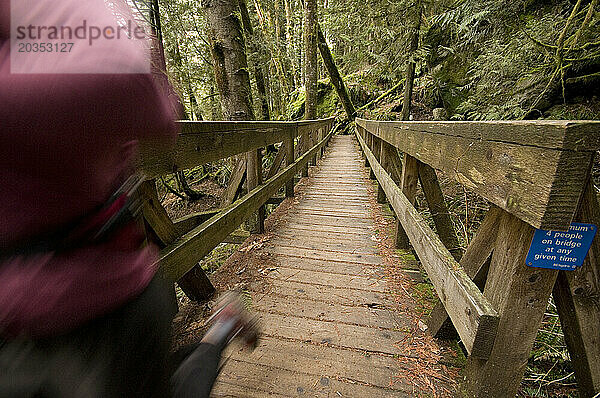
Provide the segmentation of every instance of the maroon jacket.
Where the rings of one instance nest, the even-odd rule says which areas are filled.
[[[52,233],[94,211],[109,197],[120,179],[129,171],[138,139],[163,137],[171,142],[175,134],[173,102],[150,74],[10,74],[9,35],[10,8],[8,0],[0,0],[0,152],[0,251],[34,241],[45,234]],[[150,266],[156,260],[156,249],[150,246],[140,250],[141,234],[133,227],[127,227],[106,242],[76,248],[60,253],[49,252],[0,258],[0,334],[40,336],[67,331],[93,318],[115,309],[144,289],[156,271]],[[47,7],[48,19],[63,23],[85,16],[93,23],[93,14],[107,12],[79,0],[39,0],[38,7]],[[83,61],[112,63],[143,62],[141,54],[131,54],[130,49],[120,48],[120,42],[115,40],[112,48],[104,46],[91,47]]]

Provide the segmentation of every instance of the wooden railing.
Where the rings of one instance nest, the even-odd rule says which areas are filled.
[[[305,169],[321,155],[332,134],[333,118],[293,122],[226,122],[180,121],[181,131],[174,146],[166,151],[149,142],[142,149],[141,165],[144,171],[151,179],[140,190],[148,198],[143,213],[147,225],[162,249],[160,253],[160,271],[166,279],[173,282],[177,281],[189,297],[200,300],[206,299],[214,290],[205,274],[197,264],[202,258],[223,241],[285,185],[285,194],[288,198],[294,195],[294,176]],[[275,143],[282,143],[279,158],[286,163],[279,169],[281,162],[275,162],[267,180],[257,186],[232,204],[216,212],[193,214],[177,221],[171,220],[159,202],[153,178],[259,149]],[[255,173],[262,176],[261,162],[257,163]]]
[[[399,222],[397,241],[399,247],[406,248],[409,241],[433,284],[441,303],[434,310],[427,325],[434,335],[442,331],[449,318],[469,354],[466,387],[472,397],[514,397],[521,379],[551,293],[556,303],[582,396],[591,397],[600,389],[600,268],[600,245],[597,237],[582,267],[574,272],[527,267],[525,260],[535,228],[566,231],[574,220],[600,224],[600,209],[590,177],[595,152],[600,148],[600,122],[576,121],[478,122],[382,122],[357,119],[357,137],[378,184],[378,201],[388,200]],[[463,255],[460,249],[434,168],[440,171],[489,201],[491,206],[482,224]],[[413,205],[419,180],[429,206],[438,234],[433,231]],[[399,151],[405,154],[400,161]]]

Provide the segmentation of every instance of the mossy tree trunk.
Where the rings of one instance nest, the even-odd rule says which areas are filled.
[[[304,36],[305,58],[304,66],[305,68],[305,119],[316,119],[317,91],[317,4],[316,0],[304,0]]]
[[[266,92],[265,76],[264,75],[259,61],[262,57],[257,45],[256,46],[254,31],[250,18],[246,2],[245,0],[239,0],[239,5],[243,27],[248,41],[248,46],[250,53],[255,55],[256,60],[254,61],[253,70],[259,99],[261,118],[263,120],[271,120],[268,99]]]
[[[332,83],[335,88],[339,98],[350,121],[353,121],[356,115],[356,111],[349,96],[347,88],[339,72],[323,33],[319,24],[317,24],[318,38],[318,44],[321,55],[322,58]]]
[[[422,11],[421,0],[418,0],[415,9],[416,12],[413,27],[410,33],[410,48],[409,48],[406,73],[402,113],[402,120],[410,120],[410,115],[412,98],[414,83],[416,65],[415,56],[416,51],[418,48],[419,38],[419,34],[421,23],[421,13]]]
[[[205,11],[215,78],[220,95],[223,115],[226,120],[254,120],[255,116],[252,106],[250,83],[244,37],[239,12],[239,5],[237,0],[203,0],[202,5]]]
[[[205,11],[216,83],[219,90],[224,118],[230,120],[255,120],[252,104],[250,79],[245,44],[238,0],[205,0],[201,3]],[[245,162],[247,167],[236,167],[237,173],[243,173],[248,177],[248,192],[260,184],[258,171],[260,164],[260,149],[246,153],[245,159],[239,159],[238,163]],[[230,185],[226,192],[226,202],[232,202],[244,179],[232,174]]]

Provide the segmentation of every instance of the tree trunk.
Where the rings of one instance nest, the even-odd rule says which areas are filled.
[[[271,110],[271,115],[280,116],[283,112],[283,102],[282,97],[283,93],[284,79],[282,67],[276,56],[276,50],[271,40],[262,41],[269,46],[270,54],[270,61],[267,69],[269,76],[276,76],[278,79],[270,78],[269,87],[270,85],[270,98],[272,103]],[[261,30],[263,35],[269,36],[270,32],[267,27],[268,21],[262,10],[258,0],[254,0],[254,3],[258,18]],[[271,67],[274,72],[270,71]]]
[[[242,25],[238,15],[239,6],[237,0],[205,0],[201,2],[205,11],[209,34],[209,38],[215,78],[220,95],[223,115],[226,120],[254,120],[255,116],[252,108],[250,78],[248,69]]]
[[[316,0],[305,0],[304,5],[304,34],[305,56],[305,119],[316,119],[317,91],[317,4]]]
[[[406,121],[410,119],[411,104],[413,91],[416,63],[413,58],[418,48],[419,38],[419,33],[421,22],[421,0],[418,0],[416,6],[416,14],[412,32],[411,32],[409,53],[409,58],[407,66],[406,74],[402,113],[402,120]]]
[[[286,56],[289,60],[291,77],[290,81],[292,85],[291,88],[292,91],[296,89],[297,83],[297,66],[294,59],[294,17],[292,13],[292,5],[289,3],[293,0],[284,0],[286,23],[286,41],[287,45],[285,46],[286,52]]]
[[[268,99],[266,92],[266,88],[264,76],[260,63],[255,60],[253,67],[256,83],[260,106],[261,120],[271,120]],[[239,5],[243,27],[248,41],[248,45],[250,53],[255,54],[259,60],[263,58],[255,42],[254,31],[251,22],[246,2],[245,0],[239,0]]]
[[[220,95],[223,115],[226,120],[255,120],[251,97],[251,89],[242,24],[238,16],[239,6],[238,0],[205,0],[201,2],[205,11],[214,70],[215,79]],[[247,166],[253,167],[258,163],[257,159],[258,155],[257,151],[251,151],[238,160],[238,166],[234,168],[239,175],[232,175],[230,181],[234,183],[236,187],[228,187],[228,191],[236,193],[239,189],[239,185],[244,181],[243,175],[247,175]],[[245,161],[246,167],[238,167]],[[249,190],[255,187],[248,186]]]
[[[317,24],[318,38],[318,44],[321,55],[330,77],[331,81],[335,88],[339,98],[350,121],[353,121],[356,115],[356,111],[351,100],[346,86],[339,72],[319,24]]]

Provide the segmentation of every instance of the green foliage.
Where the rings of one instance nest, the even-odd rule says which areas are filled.
[[[287,114],[290,120],[298,120],[302,118],[304,114],[305,94],[303,90],[297,90],[291,94],[291,100],[288,106],[287,110]]]
[[[588,80],[595,83],[594,72],[600,71],[600,28],[598,24],[599,12],[591,8],[591,3],[584,7],[570,20],[573,5],[567,1],[508,1],[465,0],[456,2],[455,6],[433,17],[431,26],[425,38],[437,46],[429,60],[429,69],[421,79],[437,82],[426,86],[428,90],[435,89],[440,90],[444,105],[451,114],[455,112],[461,114],[461,118],[477,120],[512,119],[547,116],[543,113],[555,103],[568,100],[572,92],[577,92],[575,83],[583,81],[576,76],[593,74]],[[455,75],[440,73],[435,67],[440,65],[446,70],[458,65],[467,73]],[[599,113],[585,113],[586,118],[598,118]]]
[[[535,341],[526,372],[522,382],[522,392],[532,397],[548,397],[553,396],[574,397],[578,396],[575,390],[576,382],[557,312],[554,304],[551,300]]]
[[[328,79],[325,80],[319,80],[317,87],[317,117],[327,117],[330,115],[334,114],[336,110],[339,106],[339,101],[338,96],[332,84],[331,84]]]

